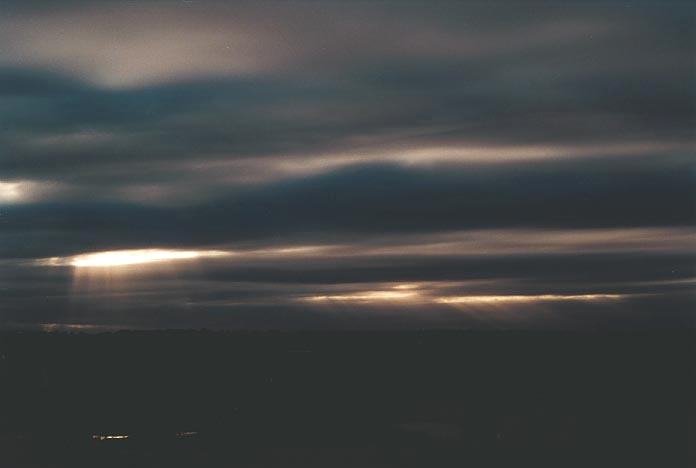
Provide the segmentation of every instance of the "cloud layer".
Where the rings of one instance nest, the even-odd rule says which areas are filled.
[[[8,2],[0,3],[0,326],[35,326],[41,323],[113,327],[328,328],[480,327],[563,328],[692,326],[696,217],[696,166],[694,162],[696,13],[688,3],[608,2],[501,3],[489,6],[443,2],[368,3],[364,2],[147,2]],[[226,252],[230,255],[104,276],[79,270],[59,260],[88,253],[136,249]]]

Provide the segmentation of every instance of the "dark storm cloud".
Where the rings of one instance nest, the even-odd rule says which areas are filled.
[[[365,71],[378,77],[354,76],[345,82],[308,85],[296,81],[230,80],[159,86],[130,90],[102,90],[74,81],[16,70],[0,70],[0,88],[5,104],[0,114],[5,149],[0,157],[0,167],[5,177],[67,180],[76,185],[102,179],[100,170],[109,170],[120,184],[144,179],[159,183],[157,171],[166,171],[173,177],[183,169],[171,163],[188,164],[263,156],[313,156],[349,151],[360,154],[393,142],[411,147],[554,144],[561,155],[570,147],[595,143],[626,145],[650,141],[668,146],[692,142],[695,119],[692,66],[651,78],[626,70],[617,76],[573,77],[563,80],[541,77],[529,86],[505,77],[506,70],[477,73],[471,64],[438,65],[425,62],[404,68],[384,63],[386,78],[377,67]]]
[[[442,2],[0,2],[0,326],[73,323],[110,327],[405,328],[422,326],[575,328],[692,325],[688,311],[693,302],[696,205],[694,144],[696,120],[696,12],[689,2],[508,2],[495,5]],[[90,283],[75,269],[46,259],[96,251],[155,247],[234,250],[230,258],[205,260],[175,271],[119,279],[108,286]],[[469,295],[557,295],[561,298],[514,306],[517,315],[498,310],[462,310],[436,302],[438,296]],[[403,282],[417,282],[422,302],[388,304],[378,298]],[[581,295],[615,294],[618,300],[571,299]],[[376,293],[376,304],[353,300]],[[335,298],[311,304],[309,297]]]
[[[220,281],[285,283],[340,284],[387,282],[452,281],[491,279],[524,279],[531,283],[524,288],[527,292],[537,293],[541,290],[569,293],[563,287],[576,291],[579,285],[586,285],[590,288],[615,281],[619,288],[629,286],[631,282],[676,281],[692,278],[696,272],[693,255],[610,255],[578,255],[520,256],[499,257],[494,255],[479,257],[458,257],[455,253],[451,258],[407,257],[391,259],[387,265],[382,258],[347,261],[336,260],[317,262],[295,262],[284,265],[258,265],[228,266],[216,269],[212,268],[204,274],[206,278]]]
[[[373,234],[488,228],[533,227],[574,228],[696,225],[696,204],[694,196],[694,173],[688,163],[625,167],[620,161],[603,159],[592,163],[547,162],[528,168],[513,166],[474,167],[468,170],[408,169],[389,166],[351,168],[331,174],[280,182],[243,191],[228,199],[224,198],[184,208],[147,207],[129,204],[74,202],[70,203],[19,205],[4,208],[0,220],[3,256],[37,257],[115,248],[217,244],[254,239],[270,239],[306,235],[309,239],[362,233]],[[42,236],[43,242],[27,243],[27,235]]]
[[[559,156],[579,145],[633,146],[648,143],[681,148],[692,143],[695,120],[692,11],[681,6],[668,9],[640,5],[633,9],[608,5],[594,9],[574,5],[567,13],[557,7],[521,8],[513,15],[480,8],[445,5],[429,8],[412,4],[400,11],[400,23],[386,18],[394,11],[368,6],[331,4],[302,6],[338,29],[333,35],[321,26],[302,28],[307,19],[293,13],[281,21],[280,11],[270,7],[259,11],[272,14],[271,24],[297,40],[282,43],[297,52],[294,60],[276,69],[229,76],[212,69],[210,75],[166,81],[127,87],[103,87],[86,79],[89,73],[66,77],[76,66],[51,74],[37,63],[30,67],[7,66],[0,71],[0,94],[3,100],[0,169],[4,178],[62,180],[94,192],[95,185],[175,184],[188,176],[193,189],[203,190],[204,180],[221,176],[203,168],[212,161],[246,160],[251,179],[274,169],[276,162],[248,158],[323,156],[329,166],[336,153],[366,154],[372,159],[400,156],[382,146],[396,144],[401,148],[426,148],[436,160],[438,148],[495,145],[554,145]],[[201,34],[188,18],[212,22],[206,9],[196,5],[194,12],[179,8],[159,22],[153,37],[170,23],[182,26],[192,35]],[[236,10],[219,12],[222,24],[233,28],[246,21],[257,26],[259,12],[242,5]],[[404,31],[421,38],[411,51],[403,50],[389,33],[399,33],[399,41],[409,40]],[[94,7],[82,15],[63,13],[74,20],[106,21]],[[145,28],[136,21],[125,22],[139,11],[124,9],[124,30]],[[366,21],[359,27],[336,17],[353,13]],[[258,37],[267,32],[271,48],[277,40],[265,22]],[[50,24],[63,17],[54,12],[40,17]],[[240,177],[227,173],[221,184]],[[362,44],[380,33],[385,37]],[[159,60],[137,64],[144,68]]]

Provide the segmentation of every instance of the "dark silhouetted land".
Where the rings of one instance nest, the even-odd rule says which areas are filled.
[[[436,467],[537,466],[572,467],[688,466],[689,443],[693,449],[694,389],[694,334],[687,333],[600,334],[481,332],[208,333],[172,331],[79,335],[26,333],[0,333],[0,467],[40,467],[310,467]]]

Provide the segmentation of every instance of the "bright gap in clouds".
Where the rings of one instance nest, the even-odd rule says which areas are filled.
[[[435,302],[443,304],[485,304],[508,303],[529,303],[549,301],[596,301],[615,300],[623,298],[623,295],[615,294],[591,294],[569,295],[545,294],[541,295],[482,295],[460,296],[446,296],[435,299]]]
[[[447,296],[440,297],[413,291],[406,292],[394,291],[365,291],[367,292],[339,295],[312,296],[307,300],[316,301],[336,301],[365,302],[393,301],[406,300],[437,303],[442,304],[495,304],[548,302],[561,301],[587,301],[591,302],[617,300],[622,299],[625,295],[611,294],[554,295],[550,294],[538,295],[497,295]]]
[[[50,263],[54,265],[67,265],[79,268],[105,268],[146,264],[219,257],[231,255],[229,252],[212,250],[203,251],[189,250],[145,249],[138,250],[128,250],[108,251],[84,254],[64,258],[52,259]]]
[[[0,182],[0,203],[13,203],[21,201],[23,197],[23,194],[21,188],[22,184],[18,182]]]
[[[305,297],[304,300],[314,302],[346,302],[369,303],[384,303],[408,301],[415,303],[432,303],[454,305],[472,305],[530,303],[569,301],[599,302],[619,300],[626,297],[621,294],[548,294],[526,295],[441,295],[436,289],[422,288],[413,284],[399,284],[393,286],[389,289],[371,290],[329,295],[318,295]]]
[[[0,205],[7,204],[23,204],[41,200],[49,199],[54,195],[60,192],[66,188],[60,183],[53,182],[30,180],[0,180]]]
[[[413,291],[364,291],[365,292],[335,295],[325,295],[313,296],[306,298],[306,300],[313,301],[353,301],[358,302],[393,301],[397,301],[417,299],[420,295],[418,292]]]

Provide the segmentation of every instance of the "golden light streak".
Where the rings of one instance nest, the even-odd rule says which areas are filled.
[[[304,299],[310,301],[338,301],[361,302],[380,302],[403,301],[407,301],[415,299],[421,295],[416,291],[390,291],[363,291],[355,293],[331,295],[325,295],[311,296]]]
[[[199,260],[233,256],[235,252],[224,250],[186,250],[153,248],[149,249],[118,250],[86,253],[73,256],[47,258],[37,261],[37,265],[53,267],[70,267],[72,271],[72,280],[71,297],[75,300],[92,300],[105,291],[113,293],[130,291],[129,297],[133,295],[133,291],[142,290],[145,279],[156,277],[161,280],[173,280],[181,269],[195,270],[200,268]]]
[[[264,249],[244,250],[238,251],[237,254],[253,257],[283,257],[287,256],[291,257],[296,256],[300,256],[304,257],[309,256],[316,256],[325,253],[331,253],[331,250],[336,248],[332,245],[300,245],[302,246],[280,247],[273,247]]]
[[[111,266],[225,256],[233,256],[240,261],[284,259],[290,260],[310,258],[317,259],[331,259],[368,257],[470,255],[500,254],[559,253],[622,251],[680,251],[696,248],[696,228],[630,228],[626,229],[555,230],[541,230],[527,229],[462,231],[443,234],[399,237],[394,243],[377,243],[287,245],[232,249],[224,246],[217,250],[177,250],[155,249],[110,251],[89,253],[67,257],[44,258],[33,262],[38,265],[88,267]],[[397,289],[416,289],[418,284],[410,285],[406,283],[393,287]]]
[[[315,302],[329,302],[333,301],[370,303],[375,302],[404,302],[408,301],[415,302],[460,305],[490,305],[516,303],[532,303],[562,301],[611,301],[621,299],[624,295],[614,294],[591,294],[569,295],[548,294],[538,295],[481,295],[459,296],[438,296],[434,291],[420,290],[418,285],[404,284],[395,286],[390,290],[382,290],[362,291],[353,293],[320,295],[305,297],[304,300]]]
[[[357,151],[353,149],[343,151],[305,155],[301,157],[286,157],[270,158],[261,166],[252,161],[215,161],[208,163],[203,167],[244,167],[243,173],[255,181],[268,181],[294,175],[318,174],[357,164],[376,161],[391,162],[407,166],[426,166],[440,164],[459,165],[521,162],[532,161],[557,160],[561,158],[579,158],[599,154],[616,156],[627,155],[649,154],[659,151],[680,151],[691,148],[688,144],[681,143],[641,141],[629,144],[561,145],[514,145],[482,144],[478,142],[465,142],[442,146],[423,144],[414,144],[406,134],[398,138],[409,140],[409,144],[385,144],[383,139],[367,142]]]
[[[510,303],[527,303],[557,301],[600,301],[621,299],[624,295],[612,294],[594,294],[572,295],[562,295],[547,294],[543,295],[494,295],[460,296],[439,297],[435,299],[435,302],[443,304],[487,304]]]
[[[51,259],[47,262],[52,265],[65,265],[72,266],[76,268],[106,268],[137,265],[207,258],[221,257],[231,255],[231,252],[212,250],[203,251],[187,250],[145,249],[139,250],[130,250],[108,251],[77,255],[72,257]]]

